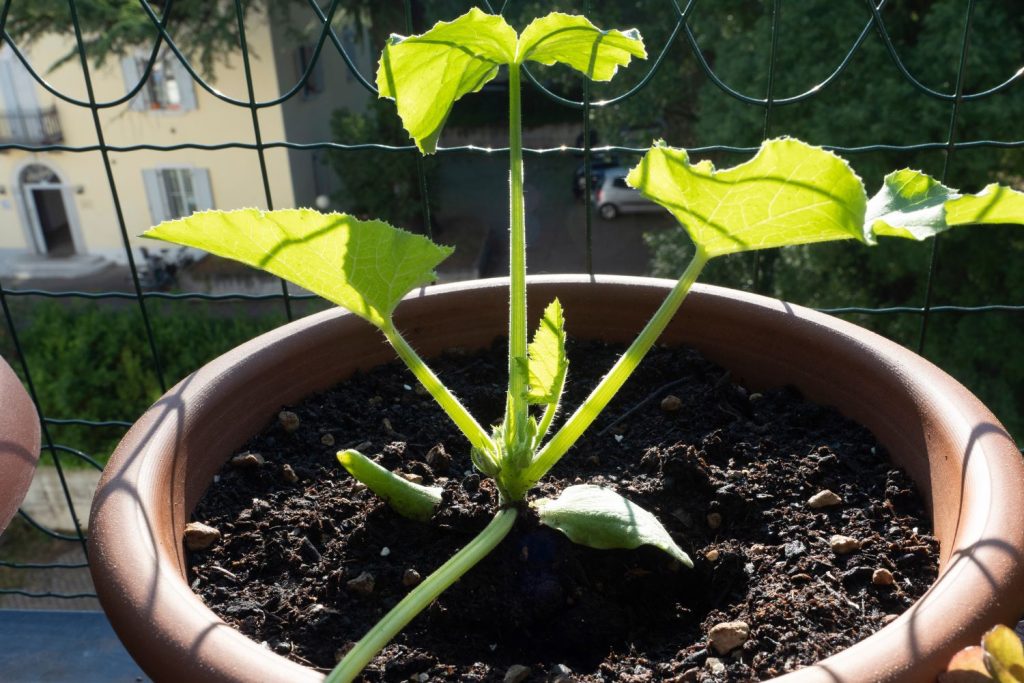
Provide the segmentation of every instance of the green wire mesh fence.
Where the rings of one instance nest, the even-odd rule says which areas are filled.
[[[42,535],[86,547],[81,510],[76,511],[65,475],[70,462],[101,470],[101,458],[57,441],[55,429],[125,430],[134,415],[115,415],[103,420],[56,414],[41,400],[35,380],[41,369],[30,363],[21,339],[27,313],[16,302],[96,300],[121,310],[130,305],[137,314],[148,351],[147,368],[163,391],[174,378],[167,364],[179,350],[160,343],[153,323],[153,306],[194,302],[233,302],[242,306],[275,301],[287,321],[297,316],[297,305],[314,297],[291,293],[282,281],[277,294],[161,292],[148,287],[137,263],[114,166],[119,156],[148,151],[162,152],[243,150],[252,153],[260,172],[263,207],[275,208],[267,153],[275,150],[415,156],[423,229],[429,233],[432,226],[430,194],[425,167],[413,145],[376,142],[342,143],[330,140],[302,142],[266,138],[259,112],[282,106],[302,94],[315,77],[318,60],[334,51],[358,85],[376,97],[373,73],[358,64],[340,30],[348,3],[341,1],[293,0],[313,27],[314,45],[294,83],[268,99],[257,99],[252,55],[247,39],[249,3],[221,4],[234,13],[233,22],[246,97],[231,97],[205,76],[188,48],[188,37],[175,32],[176,8],[187,0],[139,1],[137,11],[150,30],[137,80],[112,100],[97,96],[80,11],[86,0],[68,0],[65,33],[72,41],[86,96],[74,97],[48,81],[47,64],[34,64],[25,43],[8,29],[20,8],[5,0],[0,11],[2,41],[38,87],[91,120],[95,143],[71,145],[58,142],[0,142],[0,153],[21,150],[42,159],[58,154],[95,155],[101,160],[130,278],[130,291],[85,291],[11,287],[0,280],[0,295],[12,365],[19,372],[36,404],[42,426],[44,451],[59,479],[74,533],[60,533],[21,511],[22,522]],[[782,30],[784,17],[811,14],[799,3],[776,0],[733,2],[736,12],[758,12],[769,29],[766,53],[758,54],[763,92],[734,85],[718,71],[709,47],[694,28],[710,1],[655,0],[637,5],[665,29],[664,43],[648,46],[652,57],[628,83],[598,99],[589,81],[567,89],[532,72],[526,72],[536,94],[570,113],[582,132],[575,144],[525,150],[528,156],[582,156],[584,197],[592,197],[595,154],[630,156],[646,150],[621,139],[595,150],[592,122],[596,112],[610,111],[652,88],[672,89],[676,84],[659,82],[671,64],[686,63],[738,111],[758,112],[757,138],[783,133],[782,110],[819,99],[853,70],[868,45],[885,53],[889,69],[903,81],[903,97],[930,100],[945,119],[943,138],[902,144],[879,140],[870,144],[824,146],[853,158],[873,154],[941,154],[940,180],[949,181],[956,156],[968,151],[991,153],[1024,148],[1024,134],[1018,128],[991,136],[983,125],[973,127],[984,135],[964,139],[961,117],[965,106],[978,101],[1021,101],[1024,61],[999,82],[971,91],[966,86],[972,46],[979,40],[999,40],[999,36],[976,36],[973,27],[976,17],[989,9],[974,0],[955,3],[959,18],[956,69],[942,89],[929,86],[916,76],[886,21],[915,4],[890,0],[851,0],[835,4],[855,8],[861,17],[848,47],[836,46],[836,65],[792,95],[779,95],[779,56],[790,37]],[[248,111],[252,128],[240,139],[170,144],[110,144],[100,114],[129,104],[144,93],[168,50],[196,86],[223,105]],[[940,240],[935,240],[922,277],[925,281],[923,297],[917,305],[863,306],[818,306],[830,313],[876,317],[904,316],[920,320],[911,345],[925,351],[931,323],[937,315],[1012,315],[1024,314],[1024,304],[985,301],[976,305],[937,305],[935,288]],[[71,599],[93,597],[92,592],[28,591],[16,579],[0,581],[0,594]],[[27,562],[0,559],[0,570],[47,570],[82,569],[85,562]],[[583,269],[594,272],[594,205],[585,201]],[[755,144],[704,144],[691,147],[691,153],[727,157],[755,152]],[[464,145],[438,149],[441,156],[502,154],[506,149]],[[384,28],[411,33],[417,8],[407,0],[395,15],[405,21]],[[753,289],[763,289],[765,257],[747,263]],[[501,13],[533,9],[532,3],[481,3],[484,10]],[[828,10],[807,18],[817,22],[833,21]],[[90,371],[89,367],[63,367],[60,371],[70,375]],[[566,7],[590,15],[592,2]],[[451,17],[476,3],[454,7]]]

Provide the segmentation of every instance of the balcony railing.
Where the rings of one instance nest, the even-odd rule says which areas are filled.
[[[8,112],[0,112],[0,144],[55,144],[63,141],[63,135],[56,107],[52,106],[47,109]]]

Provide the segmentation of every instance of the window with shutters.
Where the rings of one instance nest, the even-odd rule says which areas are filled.
[[[184,168],[144,169],[143,175],[152,217],[154,223],[166,220],[170,220],[190,215],[194,212],[214,208],[208,172],[204,169]]]
[[[158,56],[153,62],[152,67],[147,74],[150,58],[149,54],[138,53],[123,58],[122,67],[126,88],[130,90],[135,89],[145,75],[145,80],[132,100],[130,106],[133,111],[187,111],[196,109],[196,101],[193,81],[189,73],[172,52],[166,52]]]

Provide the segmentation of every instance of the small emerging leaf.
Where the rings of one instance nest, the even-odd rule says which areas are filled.
[[[867,199],[863,183],[844,160],[828,151],[790,138],[764,141],[755,158],[731,168],[716,170],[709,160],[691,164],[686,151],[656,143],[627,177],[629,184],[669,210],[686,229],[694,243],[703,247],[708,257],[760,249],[845,239],[871,242],[871,234],[865,228],[864,221]]]
[[[956,226],[975,224],[1024,224],[1024,193],[996,184],[991,184],[976,195],[962,195],[924,173],[907,168],[887,175],[880,190],[868,203],[866,222],[876,235],[923,240]]]
[[[379,327],[385,324],[398,302],[410,291],[435,279],[434,269],[454,249],[437,245],[425,237],[406,232],[381,221],[361,221],[344,214],[322,214],[309,208],[269,211],[242,209],[233,211],[203,211],[182,219],[164,222],[145,232],[144,236],[197,248],[256,267],[286,279],[349,310]]]
[[[564,489],[557,499],[539,499],[534,503],[542,523],[560,531],[576,543],[598,549],[611,549],[615,548],[632,549],[644,545],[651,545],[664,551],[688,567],[693,566],[689,557],[675,542],[654,515],[609,489],[594,485],[575,485]]]
[[[563,312],[557,297],[546,309],[532,340],[528,347],[529,394],[528,399],[531,404],[549,404],[558,402],[564,385],[568,364],[565,349],[566,341]]]
[[[527,60],[549,65],[559,62],[576,69],[595,81],[609,81],[615,74],[619,66],[627,66],[634,56],[643,59],[647,57],[642,38],[637,30],[600,30],[583,16],[553,12],[544,17],[533,20],[523,31],[519,39],[516,63],[521,64]]]
[[[514,59],[517,41],[516,32],[502,17],[488,14],[475,8],[450,22],[440,22],[423,34],[410,37],[392,36],[383,52],[377,74],[377,85],[380,96],[394,99],[405,128],[423,154],[435,152],[438,137],[455,101],[467,94],[478,91],[497,74],[499,65],[511,63]]]
[[[384,500],[397,512],[403,516],[416,521],[429,521],[441,500],[442,491],[441,487],[428,487],[414,483],[382,467],[357,451],[351,449],[337,453],[337,459],[351,475]]]
[[[1024,683],[1024,645],[1012,629],[1003,625],[998,625],[984,634],[982,641],[982,646],[985,652],[985,662],[991,674],[998,683]]]

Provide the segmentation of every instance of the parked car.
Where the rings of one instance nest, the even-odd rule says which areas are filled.
[[[619,167],[619,161],[617,157],[610,155],[605,156],[595,156],[591,162],[591,190],[594,191],[600,184],[603,178],[604,173],[609,169]],[[585,164],[580,164],[574,173],[573,182],[573,194],[576,200],[582,200],[586,192],[585,173]]]
[[[613,167],[603,171],[600,182],[594,184],[595,190],[593,200],[600,216],[607,220],[612,220],[622,213],[657,212],[661,208],[643,196],[639,191],[628,186],[626,180],[629,170],[622,167]]]

